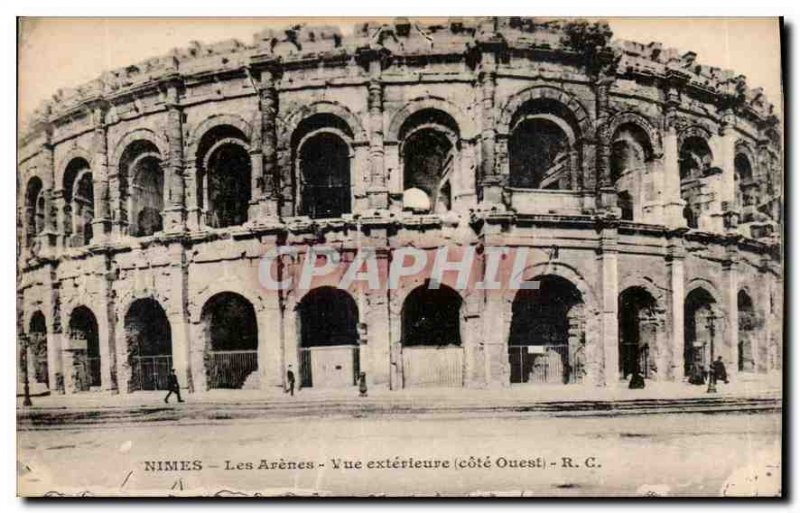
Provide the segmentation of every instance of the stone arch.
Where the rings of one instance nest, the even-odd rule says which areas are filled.
[[[187,159],[197,159],[201,141],[208,132],[217,127],[226,126],[230,126],[238,130],[244,135],[249,147],[256,147],[260,146],[259,141],[253,141],[253,131],[250,123],[240,116],[231,114],[215,114],[205,119],[192,130],[186,144],[187,152]]]
[[[601,134],[604,143],[610,144],[615,134],[619,128],[627,124],[635,125],[641,129],[647,136],[653,153],[652,158],[659,158],[663,153],[663,148],[661,134],[652,122],[646,117],[638,112],[630,111],[624,111],[618,113],[613,116]]]
[[[411,100],[404,105],[393,114],[384,140],[388,144],[399,144],[400,140],[400,130],[406,120],[416,113],[428,109],[440,111],[450,116],[455,122],[458,128],[459,136],[461,140],[470,140],[475,138],[478,134],[477,128],[473,119],[465,114],[463,110],[456,105],[440,97],[432,96],[423,96]]]
[[[653,288],[640,282],[620,288],[618,299],[618,369],[623,380],[636,374],[646,378],[652,378],[665,373],[669,351],[665,335],[666,312],[663,303],[659,303],[658,296],[653,294]]]
[[[230,293],[237,294],[245,298],[253,307],[256,313],[257,321],[260,313],[264,310],[264,304],[261,296],[253,292],[251,287],[244,283],[232,283],[220,282],[209,286],[201,291],[190,300],[188,309],[191,322],[196,323],[200,322],[203,307],[212,297],[222,293]]]
[[[139,297],[130,303],[120,318],[122,325],[123,346],[127,356],[124,363],[129,368],[127,390],[168,390],[168,377],[173,364],[173,326],[162,303],[151,295]]]
[[[159,151],[162,162],[169,153],[169,145],[166,139],[153,130],[145,128],[136,128],[123,135],[115,145],[114,149],[108,164],[111,168],[118,167],[123,155],[130,145],[139,141],[146,141],[154,145]]]
[[[654,298],[658,311],[662,312],[666,312],[667,306],[667,300],[664,289],[658,285],[655,280],[647,276],[635,274],[636,275],[629,275],[622,279],[619,288],[620,292],[629,288],[638,287],[643,289]]]
[[[119,330],[124,330],[124,317],[134,303],[140,300],[147,299],[151,299],[157,302],[161,305],[168,317],[170,316],[170,299],[163,291],[158,288],[143,290],[129,290],[122,294],[116,302],[116,328]]]
[[[589,112],[585,106],[571,94],[562,89],[547,85],[537,85],[517,93],[508,100],[502,109],[497,124],[498,135],[509,136],[511,129],[511,123],[514,116],[526,103],[540,99],[550,100],[563,104],[573,115],[580,132],[578,138],[591,138],[594,134]]]
[[[279,139],[284,147],[288,147],[291,139],[304,120],[318,114],[327,114],[341,119],[349,128],[352,135],[352,139],[355,144],[368,142],[368,135],[360,119],[350,110],[345,106],[337,102],[327,101],[318,101],[310,104],[301,106],[292,111],[284,118],[285,122],[282,124],[281,135]]]
[[[703,140],[710,146],[708,142],[711,138],[712,134],[711,130],[699,124],[694,124],[686,127],[679,131],[677,135],[678,139],[678,149],[679,151],[687,139],[695,137]]]
[[[709,279],[702,277],[695,277],[688,281],[685,290],[685,296],[687,296],[696,289],[702,288],[712,296],[715,302],[719,307],[724,304],[723,299],[716,285]]]
[[[81,159],[85,161],[91,170],[92,158],[90,152],[80,147],[77,146],[70,149],[59,161],[56,166],[56,173],[55,190],[61,190],[64,186],[64,178],[66,173],[72,162],[78,159]]]
[[[593,315],[599,312],[597,297],[587,282],[576,268],[568,264],[560,262],[542,262],[528,266],[523,269],[519,282],[524,283],[546,275],[554,275],[565,279],[573,284],[581,294],[585,306],[589,315]],[[510,305],[512,304],[518,290],[514,289],[507,289],[503,295],[505,305]],[[509,310],[510,306],[505,310]]]

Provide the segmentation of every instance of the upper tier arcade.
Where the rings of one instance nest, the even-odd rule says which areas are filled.
[[[61,251],[112,244],[131,239],[263,230],[305,230],[323,224],[334,230],[357,219],[401,225],[458,223],[469,216],[498,220],[603,218],[605,222],[689,230],[720,237],[735,235],[772,246],[777,243],[782,212],[782,134],[778,117],[760,89],[748,89],[743,75],[698,63],[694,52],[681,54],[658,44],[613,40],[607,23],[519,18],[455,19],[429,26],[400,17],[390,24],[360,23],[346,36],[335,26],[297,26],[258,33],[249,45],[233,40],[207,45],[199,43],[106,74],[74,90],[60,90],[29,120],[19,143],[19,226],[23,258],[55,256]]]

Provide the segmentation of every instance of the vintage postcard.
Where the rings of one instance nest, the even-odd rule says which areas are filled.
[[[17,202],[17,489],[20,496],[215,496],[780,497],[783,492],[783,119],[780,18],[561,19],[516,17],[402,18],[182,18],[19,18]]]

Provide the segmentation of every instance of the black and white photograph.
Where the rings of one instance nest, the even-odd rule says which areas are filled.
[[[783,20],[777,17],[666,18],[493,16],[434,17],[154,18],[21,16],[17,20],[16,289],[16,489],[21,497],[604,497],[781,498],[784,494],[784,221],[784,99],[781,56]]]

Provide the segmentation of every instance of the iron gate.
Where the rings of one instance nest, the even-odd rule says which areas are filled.
[[[325,350],[341,350],[343,346],[333,346],[329,347],[321,346],[316,347],[299,348],[300,380],[300,387],[306,388],[313,387],[314,380],[313,376],[314,360],[316,353],[316,358],[325,358]],[[357,385],[360,368],[359,346],[348,346],[347,350],[351,351],[352,357],[352,385]]]
[[[578,349],[571,356],[569,345],[563,344],[561,345],[514,346],[509,346],[509,359],[511,375],[511,383],[559,383],[568,384],[581,382],[584,371],[581,356],[582,352]]]
[[[206,354],[206,369],[208,388],[242,388],[248,376],[258,368],[257,350],[228,350],[226,351],[208,351]]]
[[[134,390],[167,390],[169,373],[172,367],[172,355],[156,355],[154,356],[134,356],[132,364],[132,381],[134,385]]]

